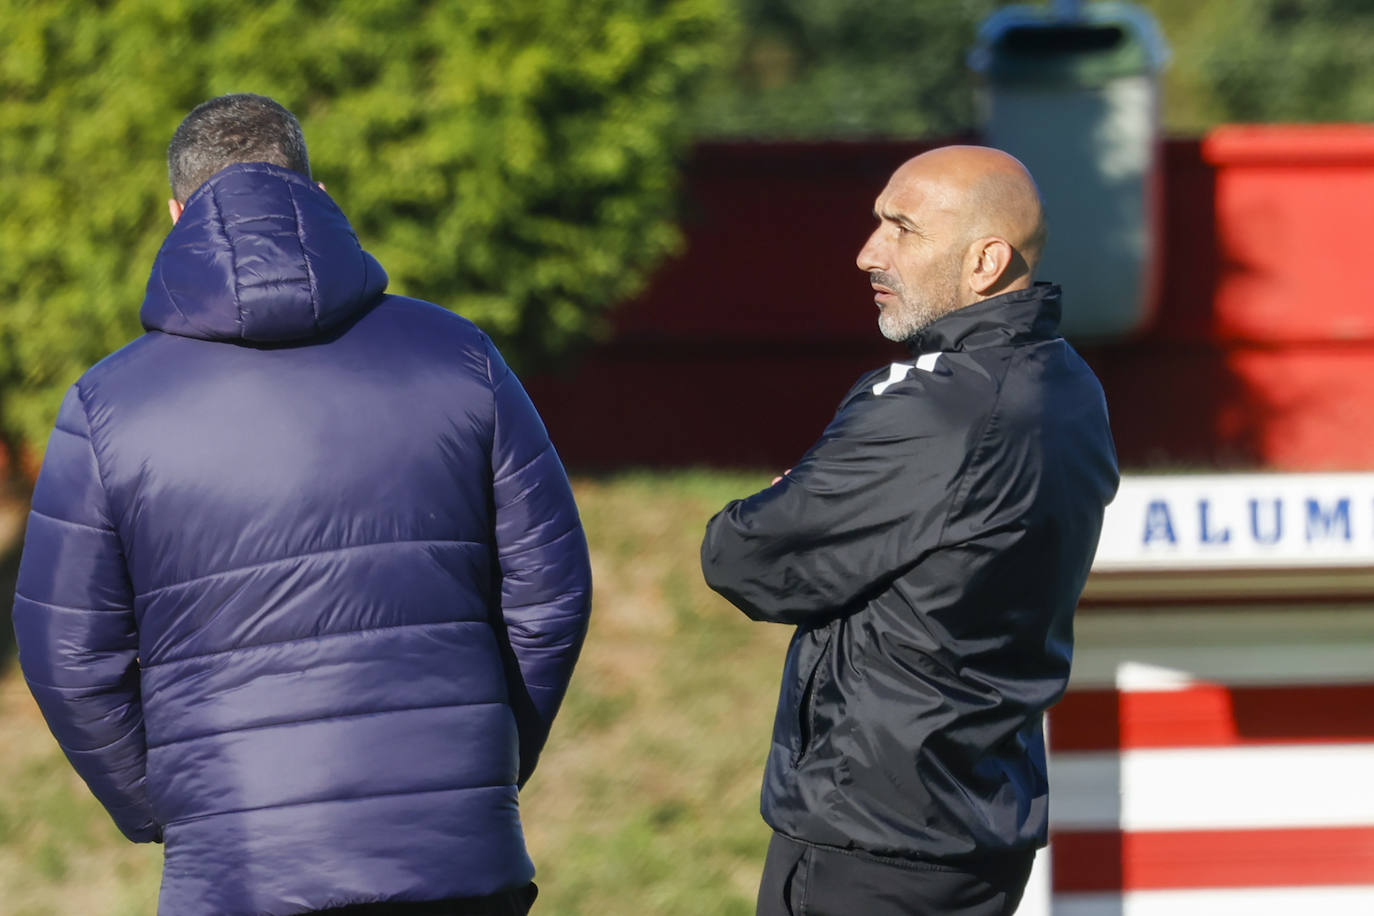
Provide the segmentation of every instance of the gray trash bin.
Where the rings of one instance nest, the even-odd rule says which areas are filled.
[[[1152,16],[1129,3],[1101,2],[1086,4],[1059,3],[1052,7],[1015,6],[1003,8],[983,22],[968,62],[979,78],[984,142],[1018,156],[1032,172],[1047,203],[1051,234],[1037,277],[1065,284],[1063,333],[1079,340],[1111,340],[1143,328],[1151,319],[1158,288],[1159,100],[1158,78],[1169,52]]]

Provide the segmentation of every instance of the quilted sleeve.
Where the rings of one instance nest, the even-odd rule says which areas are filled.
[[[514,662],[512,697],[520,732],[520,782],[522,786],[534,769],[568,685],[587,628],[591,597],[591,575],[586,541],[567,476],[541,420],[520,383],[488,341],[488,354],[495,406],[492,464],[495,537],[501,578],[500,605],[508,646]]]
[[[111,522],[87,419],[77,387],[70,389],[62,406],[35,489],[20,566],[13,615],[20,664],[27,682],[51,730],[72,765],[129,840],[140,842],[161,840],[161,830],[151,814],[145,794],[145,737],[141,705],[137,637],[131,590],[120,540]]]

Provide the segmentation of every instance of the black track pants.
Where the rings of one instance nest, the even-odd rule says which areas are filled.
[[[757,903],[757,916],[1010,916],[1015,912],[1025,888],[1034,856],[1033,852],[985,863],[960,863],[959,867],[933,864],[892,864],[831,849],[808,846],[774,833],[767,855]]]

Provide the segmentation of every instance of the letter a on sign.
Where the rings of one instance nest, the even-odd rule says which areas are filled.
[[[1176,544],[1177,540],[1174,530],[1168,504],[1162,500],[1153,500],[1147,505],[1143,539],[1143,544],[1148,546],[1155,541],[1164,541],[1170,544]]]

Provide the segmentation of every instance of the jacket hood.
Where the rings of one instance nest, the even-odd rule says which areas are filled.
[[[1017,343],[1033,339],[1047,340],[1057,336],[1061,315],[1061,291],[1058,285],[1037,281],[1029,288],[999,295],[951,312],[939,318],[907,340],[906,345],[912,354],[959,351]]]
[[[184,212],[163,243],[154,264],[140,316],[144,328],[199,339],[278,342],[311,339],[372,306],[386,288],[387,276],[378,262],[362,248],[345,215],[322,189],[297,172],[265,163],[243,163],[224,168],[188,198]]]

